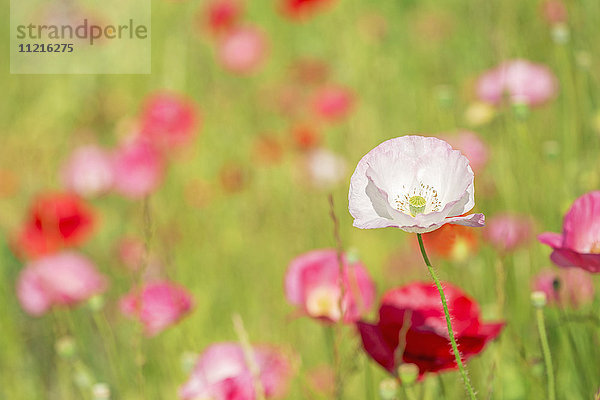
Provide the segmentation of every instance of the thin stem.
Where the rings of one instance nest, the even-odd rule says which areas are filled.
[[[547,376],[548,394],[548,400],[556,400],[555,389],[555,383],[551,354],[546,331],[543,311],[543,307],[537,307],[536,310],[536,316],[538,328],[542,350]]]
[[[260,368],[256,362],[254,351],[250,343],[249,336],[244,326],[242,318],[239,314],[234,314],[232,318],[235,331],[243,351],[246,364],[251,374],[253,380],[255,392],[255,396],[257,400],[265,400],[265,391],[260,378]]]
[[[465,388],[471,400],[476,400],[477,398],[471,384],[465,367],[463,364],[461,357],[453,331],[451,323],[451,319],[443,289],[439,280],[432,266],[426,253],[421,234],[417,232],[417,236],[421,252],[430,274],[434,281],[440,295],[446,320],[449,337],[455,358],[464,383]]]
[[[342,369],[341,352],[342,330],[345,315],[344,310],[345,287],[344,282],[344,274],[343,247],[339,231],[339,222],[336,216],[333,195],[329,194],[330,217],[333,223],[333,232],[336,245],[337,258],[339,269],[339,275],[338,282],[340,290],[340,295],[338,301],[338,305],[340,313],[339,319],[335,325],[335,333],[333,343],[334,366],[335,372],[335,400],[343,400],[343,382]]]
[[[374,400],[375,398],[373,387],[373,376],[371,368],[369,363],[369,359],[365,357],[364,359],[365,361],[364,372],[365,370],[365,398],[368,400]]]

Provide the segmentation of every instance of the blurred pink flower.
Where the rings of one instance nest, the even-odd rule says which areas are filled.
[[[500,251],[505,252],[513,251],[516,247],[527,245],[531,238],[533,229],[532,223],[529,217],[512,214],[500,214],[489,219],[483,231],[484,237],[486,240]]]
[[[567,10],[565,5],[563,1],[559,0],[547,0],[542,3],[542,14],[544,18],[548,23],[552,24],[556,24],[563,23],[567,21]]]
[[[313,109],[316,114],[325,120],[336,121],[343,119],[348,116],[354,104],[354,96],[351,91],[343,87],[335,86],[328,86],[318,90],[313,99]]]
[[[533,287],[533,291],[541,291],[545,293],[550,304],[555,304],[561,306],[566,306],[576,308],[592,302],[594,298],[594,288],[591,276],[588,272],[577,269],[568,269],[566,270],[545,270],[541,272],[534,278]]]
[[[188,99],[175,93],[159,92],[149,97],[144,106],[140,119],[141,128],[140,135],[154,144],[158,149],[173,149],[188,145],[194,138],[199,122],[199,116],[192,102]]]
[[[142,240],[136,238],[124,237],[119,240],[117,244],[117,252],[118,258],[126,267],[132,271],[137,271],[142,265],[146,256],[146,250],[145,245]]]
[[[267,46],[266,39],[262,32],[252,27],[241,27],[228,32],[219,43],[218,54],[218,59],[225,68],[232,72],[240,74],[249,74],[257,71],[263,63],[267,54]]]
[[[290,264],[286,273],[285,282],[286,297],[290,303],[301,308],[306,315],[328,322],[337,322],[340,318],[340,270],[337,252],[332,249],[310,251],[295,258]],[[355,322],[370,309],[375,299],[375,286],[366,269],[361,263],[348,261],[346,255],[342,255],[342,261],[344,265],[344,298],[342,305],[344,312],[344,322],[348,323]]]
[[[179,389],[179,397],[184,400],[206,399],[219,400],[255,400],[255,382],[242,347],[236,343],[219,343],[210,346],[200,355],[188,381]],[[255,346],[252,350],[253,362],[258,369],[260,382],[266,399],[281,398],[285,395],[293,370],[288,360],[274,348],[263,346]]]
[[[556,94],[558,85],[557,80],[553,73],[544,65],[532,63],[526,60],[517,59],[502,63],[501,65],[484,73],[479,79],[477,83],[477,94],[480,100],[486,102],[496,105],[500,104],[506,94],[512,103],[522,103],[532,106],[539,105],[551,99]]]
[[[483,169],[488,160],[488,149],[486,143],[482,140],[480,136],[473,132],[464,130],[452,135],[445,135],[439,138],[448,142],[454,149],[459,150],[466,156],[473,171],[477,173]]]
[[[238,24],[243,12],[240,2],[236,0],[213,0],[206,5],[205,10],[205,16],[203,15],[206,20],[205,24],[206,24],[210,32],[216,35],[222,34],[234,28]]]
[[[564,218],[562,234],[546,232],[538,236],[538,240],[552,248],[551,260],[556,264],[563,267],[578,267],[593,273],[600,273],[600,191],[592,191],[576,199]]]
[[[137,139],[124,144],[115,151],[114,158],[115,182],[114,188],[116,192],[130,198],[136,199],[141,198],[151,193],[156,190],[162,181],[165,167],[161,154],[147,141]]]
[[[69,190],[83,197],[94,197],[106,193],[112,186],[114,178],[113,169],[112,158],[109,152],[97,146],[91,145],[80,147],[74,151],[63,167],[61,176],[64,187]]]
[[[349,210],[354,219],[354,226],[363,229],[397,227],[407,232],[424,233],[433,231],[448,223],[476,227],[483,227],[485,219],[483,214],[464,215],[474,207],[474,175],[467,158],[444,141],[433,137],[411,136],[403,136],[383,142],[368,153],[360,160],[351,178],[349,194]]]
[[[107,285],[106,279],[97,272],[92,262],[82,255],[70,251],[66,251],[44,257],[28,263],[20,274],[17,285],[17,295],[20,302],[25,311],[34,316],[42,315],[54,306],[67,306],[74,305],[104,291]]]
[[[147,283],[139,290],[135,288],[120,300],[120,305],[121,311],[124,315],[138,319],[144,326],[144,331],[147,336],[155,336],[170,326],[176,323],[187,314],[190,312],[193,306],[191,295],[182,287],[173,283],[165,281],[154,281],[156,282]]]

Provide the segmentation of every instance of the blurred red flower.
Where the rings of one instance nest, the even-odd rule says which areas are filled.
[[[307,58],[305,59],[300,59],[294,62],[292,66],[292,73],[295,81],[304,85],[316,85],[325,83],[330,73],[328,64],[320,60]]]
[[[272,135],[264,134],[256,138],[253,145],[253,151],[254,159],[259,163],[263,165],[275,165],[281,162],[283,155],[283,148],[278,138]]]
[[[193,140],[195,134],[199,123],[199,116],[197,111],[191,100],[174,93],[161,92],[152,95],[147,100],[145,104],[140,118],[141,130],[140,135],[155,144],[157,148],[167,150],[187,145]]]
[[[309,150],[317,148],[321,141],[321,136],[318,130],[313,126],[306,124],[300,124],[293,127],[291,131],[292,136],[295,147],[301,150]]]
[[[334,0],[283,0],[281,3],[281,10],[285,16],[291,19],[296,20],[302,20],[307,18],[311,16],[327,5],[334,2]]]
[[[547,0],[542,3],[541,7],[542,15],[547,22],[551,24],[557,24],[566,22],[568,14],[565,3],[560,0]]]
[[[29,211],[24,225],[14,242],[16,253],[29,259],[52,253],[64,248],[80,245],[89,237],[93,230],[94,224],[94,217],[91,207],[75,194],[67,193],[46,193],[36,198]]]
[[[445,258],[449,258],[455,261],[464,261],[470,255],[477,251],[479,244],[479,239],[475,232],[471,228],[460,225],[446,224],[436,230],[422,235],[424,243],[428,251],[435,255]]]
[[[240,2],[235,0],[215,0],[208,3],[202,14],[203,21],[202,25],[206,26],[212,34],[218,35],[228,31],[238,24],[243,12]]]
[[[191,295],[182,287],[173,283],[165,281],[158,281],[156,282],[146,283],[140,290],[134,289],[128,294],[121,299],[120,304],[121,311],[124,315],[136,318],[144,325],[144,331],[147,336],[154,336],[175,323],[189,313],[193,305]]]
[[[417,364],[421,379],[425,373],[458,368],[450,345],[445,317],[437,288],[431,283],[418,282],[388,291],[383,297],[379,311],[379,321],[375,324],[361,322],[357,324],[365,350],[374,360],[393,375],[401,362]],[[447,283],[443,283],[449,310],[453,320],[452,324],[459,347],[465,360],[481,352],[486,344],[498,336],[504,323],[483,323],[480,318],[480,312],[477,303],[456,287]],[[402,338],[400,332],[407,332]]]

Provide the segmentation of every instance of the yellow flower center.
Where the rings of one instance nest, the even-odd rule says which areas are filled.
[[[422,196],[416,195],[409,198],[409,206],[410,212],[413,217],[419,214],[424,212],[426,205],[426,200]]]
[[[336,288],[326,287],[319,287],[312,290],[308,295],[306,301],[306,307],[308,314],[314,317],[327,317],[335,321],[335,320],[339,319],[340,315],[338,301],[339,303],[339,295]]]
[[[590,253],[595,254],[600,254],[600,241],[596,241],[592,246],[590,250]]]

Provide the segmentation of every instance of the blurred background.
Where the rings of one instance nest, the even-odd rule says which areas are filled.
[[[0,332],[0,399],[105,399],[103,389],[109,389],[111,399],[172,399],[189,376],[190,360],[212,343],[238,340],[231,316],[240,314],[251,342],[274,344],[293,361],[295,371],[284,399],[331,398],[332,353],[327,325],[301,315],[286,300],[283,281],[290,261],[307,250],[336,247],[328,197],[332,196],[343,248],[362,261],[376,285],[378,294],[416,280],[429,280],[413,236],[396,229],[364,230],[353,228],[347,201],[350,175],[362,156],[384,140],[410,133],[445,138],[474,162],[476,209],[489,219],[507,212],[529,222],[531,231],[511,251],[499,250],[481,229],[444,238],[448,248],[429,254],[443,280],[457,284],[480,304],[483,320],[507,321],[501,336],[468,364],[481,399],[545,399],[545,376],[530,294],[539,272],[560,273],[534,236],[544,231],[561,232],[563,216],[575,198],[599,187],[600,91],[600,3],[594,0],[481,2],[477,1],[348,0],[295,2],[282,0],[225,2],[152,0],[152,73],[148,75],[9,75],[7,57],[3,58],[0,104]],[[33,258],[19,251],[20,235],[40,195],[75,190],[94,214],[94,231],[76,246],[106,279],[106,290],[71,307],[55,307],[39,316],[24,310],[16,291],[20,275]],[[546,320],[553,353],[559,399],[592,399],[600,384],[599,296],[592,295],[580,302],[548,306]],[[119,300],[138,283],[160,278],[185,286],[194,303],[179,323],[151,337],[144,336],[140,326],[122,314]],[[142,131],[159,96],[172,96],[189,106],[185,140],[158,153],[124,156],[132,136]],[[111,189],[81,193],[66,171],[76,149],[92,145],[122,159],[125,181]],[[342,330],[345,399],[373,398],[386,372],[359,350],[362,343],[351,325]],[[542,68],[550,87],[542,100],[529,100],[527,91],[511,96],[512,86],[502,87],[500,98],[492,101],[480,85],[483,74],[519,58]],[[464,398],[459,375],[453,371],[427,377],[415,387],[419,398]],[[53,1],[49,4],[73,10],[85,6],[85,1]],[[151,165],[148,169],[128,177],[129,163]],[[597,289],[598,279],[589,274],[584,279]],[[7,21],[9,9],[6,1],[0,10]],[[134,186],[147,178],[151,182],[137,191]],[[376,319],[376,305],[364,318]],[[217,3],[231,3],[226,10],[214,8]],[[527,85],[538,77],[520,76]],[[7,40],[0,42],[5,56],[9,45]],[[2,35],[8,37],[8,25],[1,26]]]

